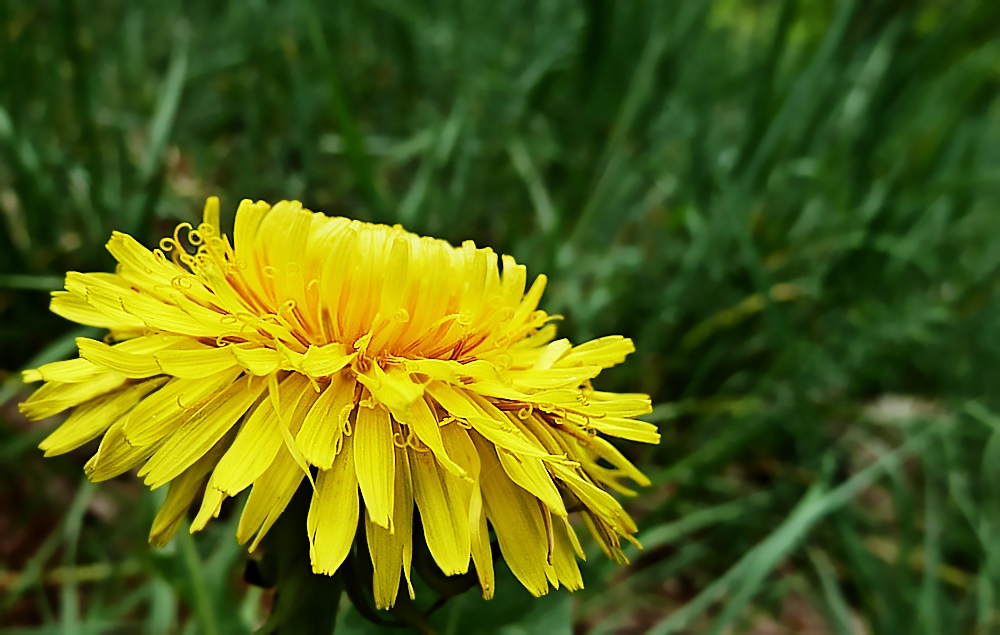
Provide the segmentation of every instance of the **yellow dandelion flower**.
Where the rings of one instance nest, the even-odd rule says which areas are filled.
[[[115,273],[68,273],[64,290],[53,294],[51,310],[69,320],[109,330],[107,340],[78,339],[80,357],[25,372],[25,381],[46,381],[20,408],[35,420],[73,408],[71,415],[40,446],[48,456],[67,452],[101,436],[100,447],[84,468],[93,482],[109,479],[135,467],[151,489],[169,484],[169,493],[151,528],[150,541],[165,545],[203,491],[192,532],[219,514],[223,500],[251,488],[236,531],[238,540],[254,549],[307,478],[313,493],[306,523],[313,571],[333,575],[348,555],[363,513],[377,607],[392,607],[403,574],[409,589],[414,520],[418,512],[427,549],[445,575],[464,574],[473,566],[485,598],[494,594],[490,525],[513,574],[536,596],[562,584],[574,591],[583,585],[576,559],[585,557],[568,515],[575,510],[609,557],[624,562],[619,539],[634,541],[635,523],[607,490],[633,493],[619,482],[624,476],[644,486],[649,481],[601,435],[651,443],[660,440],[655,427],[634,418],[651,410],[647,395],[597,392],[590,381],[634,350],[631,340],[613,335],[575,346],[556,336],[552,317],[537,308],[547,278],[540,275],[525,293],[526,267],[468,241],[457,247],[391,227],[314,214],[295,202],[242,202],[236,214],[233,244],[220,232],[218,199],[210,198],[199,227],[182,224],[152,252],[127,235],[116,232],[106,246],[119,263]]]

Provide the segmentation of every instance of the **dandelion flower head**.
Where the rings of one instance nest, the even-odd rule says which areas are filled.
[[[24,372],[25,380],[46,382],[20,407],[27,417],[38,420],[71,409],[68,419],[40,444],[47,456],[65,453],[100,437],[99,447],[84,469],[93,482],[109,479],[135,468],[150,488],[170,486],[149,538],[164,545],[182,524],[191,506],[201,500],[190,530],[197,531],[219,514],[223,501],[249,488],[236,537],[254,550],[305,481],[313,494],[305,524],[313,571],[333,575],[350,552],[357,531],[364,531],[374,570],[373,589],[378,607],[392,607],[403,578],[409,591],[413,541],[422,538],[438,567],[449,576],[474,570],[485,598],[495,593],[490,527],[513,574],[535,596],[561,584],[574,591],[583,585],[576,559],[585,557],[570,517],[575,511],[608,556],[622,562],[621,537],[634,542],[635,524],[609,490],[632,494],[620,481],[649,482],[605,437],[658,443],[656,427],[634,418],[651,410],[647,395],[595,391],[590,380],[634,350],[631,340],[612,335],[576,346],[556,337],[552,317],[537,308],[547,279],[540,274],[526,291],[526,267],[468,241],[459,247],[390,227],[311,213],[296,202],[242,202],[237,212],[232,242],[220,232],[218,199],[210,198],[200,225],[182,224],[152,252],[126,234],[115,233],[106,246],[118,262],[116,273],[68,273],[64,291],[54,292],[50,309],[69,320],[109,330],[105,341],[78,338],[79,357]]]

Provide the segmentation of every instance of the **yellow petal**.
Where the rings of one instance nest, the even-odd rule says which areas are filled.
[[[481,485],[486,513],[496,533],[505,560],[516,577],[536,597],[548,592],[548,579],[546,573],[548,552],[548,541],[539,506],[538,500],[509,479],[500,464],[492,445],[477,435],[471,435],[479,453],[482,465],[482,480]]]
[[[273,296],[277,301],[292,300],[296,306],[305,306],[305,285],[301,277],[302,265],[309,241],[313,214],[303,208],[299,201],[281,201],[273,206],[272,210],[261,222],[257,239],[258,249],[262,251],[271,265],[279,268],[277,274],[270,279],[273,286]]]
[[[277,350],[270,348],[245,348],[241,346],[232,346],[232,352],[241,366],[245,368],[251,373],[258,376],[265,376],[277,371],[281,363],[281,357]]]
[[[543,461],[529,456],[514,456],[507,452],[498,452],[501,463],[509,477],[517,484],[538,498],[556,515],[564,518],[567,514],[562,497]],[[560,447],[547,429],[547,424],[536,426],[531,425],[541,421],[536,417],[522,420],[518,414],[505,411],[506,418],[533,444],[551,453],[558,453]],[[566,452],[578,460],[581,458],[574,453]]]
[[[394,414],[396,420],[402,424],[407,425],[420,441],[429,448],[442,466],[451,473],[460,476],[464,475],[464,470],[448,456],[443,444],[439,421],[425,398],[414,401],[402,415]]]
[[[161,350],[174,342],[171,338],[158,338],[158,341],[146,338],[140,338],[136,340],[130,340],[114,346],[110,346],[101,342],[85,338],[77,338],[76,343],[80,351],[81,357],[128,378],[140,379],[163,373],[151,352]]]
[[[207,198],[203,213],[203,224],[211,228],[216,236],[221,235],[219,216],[219,197],[212,196]]]
[[[186,420],[163,444],[140,471],[138,476],[145,477],[145,484],[153,489],[168,482],[180,474],[203,455],[222,438],[262,393],[264,386],[263,381],[253,384],[237,381],[211,399]]]
[[[88,360],[81,358],[62,361],[46,364],[33,371],[30,379],[25,374],[25,382],[43,380],[52,382],[77,383],[91,380],[107,371]]]
[[[220,514],[222,505],[226,497],[225,493],[210,485],[206,487],[203,497],[202,503],[197,514],[192,522],[190,529],[190,533],[194,533],[203,529],[212,518],[217,518]]]
[[[420,512],[426,544],[436,563],[447,576],[465,573],[469,566],[471,543],[468,515],[469,499],[463,500],[464,489],[459,478],[441,468],[431,453],[419,452],[409,448],[409,459],[415,499]]]
[[[570,592],[584,588],[582,576],[576,561],[574,545],[578,545],[572,527],[567,523],[557,521],[553,523],[554,545],[552,562],[558,581],[565,585]]]
[[[45,452],[45,456],[55,456],[72,450],[90,441],[106,431],[114,423],[125,415],[142,399],[153,390],[163,385],[166,380],[162,378],[157,378],[120,389],[96,398],[78,407],[63,424],[38,445]]]
[[[603,368],[609,368],[623,362],[627,355],[635,351],[635,346],[630,339],[616,335],[603,337],[582,344],[573,348],[571,352],[559,361],[558,366],[574,366],[597,365]]]
[[[155,354],[154,358],[164,373],[183,379],[203,379],[230,370],[238,363],[233,353],[233,347],[224,346],[222,347],[204,347],[188,349],[166,350]]]
[[[521,355],[525,355],[534,352],[535,358],[530,367],[534,369],[549,369],[573,348],[568,339],[560,339],[541,347],[529,349],[522,351]]]
[[[373,588],[376,607],[380,609],[388,609],[394,605],[398,593],[401,566],[405,569],[409,585],[409,558],[412,551],[412,521],[413,495],[410,483],[408,466],[405,461],[406,450],[395,447],[396,461],[394,490],[393,520],[394,532],[373,523],[370,515],[366,515],[366,529],[369,552],[373,566]],[[411,597],[413,596],[412,585],[410,585]]]
[[[354,433],[354,461],[357,478],[371,521],[392,531],[393,504],[394,500],[393,489],[395,477],[395,463],[393,433],[389,412],[379,403],[368,405],[363,392],[362,400],[357,409]]]
[[[185,421],[201,405],[208,399],[232,384],[239,374],[239,370],[234,369],[203,380],[173,379],[157,391],[143,399],[130,413],[124,427],[124,433],[130,444],[137,446],[145,446],[162,440]]]
[[[630,535],[638,531],[634,522],[615,499],[610,494],[584,479],[569,468],[559,465],[550,466],[558,479],[593,513],[612,525],[620,534]]]
[[[205,479],[203,475],[198,481],[183,475],[170,484],[167,497],[155,517],[148,536],[148,541],[158,547],[164,547],[169,543],[180,527],[191,505],[201,488]]]
[[[80,324],[119,331],[127,329],[140,329],[144,327],[141,320],[123,312],[119,315],[111,316],[89,304],[85,298],[78,294],[62,291],[53,292],[49,308],[52,312],[66,319]]]
[[[589,379],[596,377],[602,370],[600,366],[578,366],[566,368],[534,369],[512,370],[507,373],[512,388],[526,393],[561,388],[570,388],[575,389]]]
[[[406,367],[410,372],[426,375],[431,378],[440,380],[446,383],[460,383],[459,375],[462,365],[454,360],[432,359],[419,359],[417,360],[405,360]]]
[[[333,343],[319,347],[310,346],[304,355],[302,363],[302,371],[313,377],[321,377],[330,376],[350,364],[356,358],[356,353],[352,352],[348,353],[343,344]]]
[[[596,391],[592,391],[587,394],[587,403],[581,408],[581,412],[598,416],[607,415],[619,417],[632,417],[650,413],[652,408],[649,396],[644,394],[619,394]]]
[[[279,421],[270,399],[262,399],[247,418],[232,445],[218,464],[212,476],[212,486],[229,496],[233,496],[248,487],[270,467],[283,443]],[[303,394],[312,390],[307,378],[297,374],[291,374],[281,384],[282,397],[281,403],[288,416],[292,415]]]
[[[285,445],[282,445],[270,467],[255,481],[245,507],[241,515],[237,531],[237,540],[241,545],[254,537],[248,551],[254,551],[292,499],[305,475],[300,467]],[[299,418],[288,421],[290,433],[298,432],[300,424]]]
[[[408,453],[404,448],[400,448],[398,452],[397,474],[398,484],[396,489],[397,495],[401,497],[402,507],[398,504],[394,506],[394,511],[397,515],[398,522],[397,537],[403,544],[402,555],[403,572],[407,584],[410,599],[416,599],[415,591],[412,583],[411,568],[413,552],[412,537],[412,520],[414,501],[412,473],[410,466]],[[410,522],[404,522],[406,518],[410,518]]]
[[[345,373],[335,373],[303,420],[301,427],[296,438],[296,442],[301,450],[305,460],[323,470],[331,469],[342,436],[344,424],[353,408],[356,382],[351,376]]]
[[[129,235],[115,231],[106,246],[108,250],[120,264],[119,270],[123,278],[137,285],[150,290],[163,286],[169,286],[176,277],[186,275],[186,271],[168,259],[157,256]]]
[[[114,324],[120,324],[135,328],[141,328],[145,326],[145,322],[124,308],[122,301],[123,295],[136,293],[127,283],[114,274],[100,273],[88,273],[68,272],[65,281],[65,287],[71,294],[85,299],[86,303],[95,310],[106,316]]]
[[[281,446],[277,456],[270,466],[254,483],[241,516],[237,530],[237,540],[241,545],[254,538],[249,550],[253,552],[294,496],[305,475],[285,448]]]
[[[169,304],[149,294],[131,292],[119,294],[109,300],[115,301],[129,313],[142,319],[146,326],[157,331],[180,334],[192,337],[208,337],[215,338],[225,335],[229,327],[222,319],[222,314],[188,301],[180,293],[173,296]]]
[[[539,499],[557,515],[563,516],[567,514],[561,496],[543,462],[536,458],[528,456],[514,456],[506,452],[499,452],[499,458],[505,472],[515,483]]]
[[[237,258],[241,259],[243,267],[249,267],[253,262],[255,254],[252,250],[254,246],[256,235],[261,222],[271,207],[266,202],[255,203],[248,199],[243,199],[240,203],[236,213],[234,231],[234,244]]]
[[[26,401],[19,404],[19,411],[31,420],[38,420],[48,417],[112,391],[125,384],[126,379],[118,374],[107,371],[86,382],[72,383],[49,382],[43,385],[34,392]]]
[[[621,564],[628,564],[629,562],[620,547],[620,542],[617,535],[612,527],[600,517],[592,513],[588,509],[579,515],[583,520],[585,525],[607,558]]]
[[[66,276],[66,290],[75,295],[86,298],[87,304],[110,318],[115,322],[141,328],[147,326],[145,321],[125,308],[122,299],[125,295],[136,294],[129,284],[114,274],[100,273],[77,273],[71,270]]]
[[[389,251],[389,255],[385,267],[385,280],[382,290],[380,306],[381,312],[385,315],[390,315],[402,306],[411,286],[407,285],[411,256],[411,245],[405,238],[400,237],[393,240]]]
[[[369,389],[374,397],[396,415],[406,413],[409,406],[420,398],[423,394],[423,386],[413,381],[408,372],[401,368],[395,367],[386,372],[377,364],[369,364],[365,369],[358,368],[357,380]]]
[[[454,457],[468,475],[469,481],[458,483],[463,489],[463,496],[469,496],[469,520],[471,553],[484,599],[491,599],[495,590],[492,552],[480,487],[480,478],[481,468],[479,456],[476,448],[465,429],[453,422],[442,427],[442,435],[449,454]]]
[[[575,531],[568,518],[561,518],[560,520],[566,531],[565,531],[572,548],[575,553],[577,558],[586,561],[586,555],[580,543]]]
[[[225,448],[225,444],[220,442],[180,476],[170,483],[168,493],[153,522],[149,536],[149,541],[158,546],[163,546],[168,543],[176,532],[201,489],[206,477],[219,460]]]
[[[501,278],[501,294],[503,306],[517,306],[524,294],[527,276],[527,271],[525,265],[519,265],[515,262],[514,258],[508,255],[502,255],[503,270],[503,274]]]
[[[92,482],[101,482],[115,477],[128,471],[150,457],[160,445],[159,443],[143,446],[133,446],[127,442],[123,430],[127,417],[122,417],[109,429],[101,441],[97,452],[84,466],[85,473]]]
[[[426,390],[439,404],[453,416],[467,421],[477,431],[493,443],[510,451],[515,454],[540,458],[551,458],[544,450],[533,445],[516,427],[511,424],[505,415],[480,396],[449,385],[436,381],[427,385]]]
[[[462,363],[454,360],[432,359],[422,359],[420,360],[405,360],[405,367],[409,372],[424,374],[433,379],[437,379],[447,383],[453,384],[466,383],[462,380],[469,379],[475,381],[500,380],[501,376],[497,366],[487,360],[478,360]]]
[[[294,408],[288,408],[281,401],[281,391],[279,387],[276,373],[266,377],[268,395],[279,421],[278,430],[281,435],[284,446],[314,488],[315,484],[309,467],[295,441],[293,427],[297,432],[301,421],[315,400],[315,393],[304,395],[293,404]]]
[[[632,419],[615,417],[606,417],[599,419],[590,419],[589,425],[600,432],[612,436],[645,443],[655,444],[659,443],[660,435],[655,425],[647,422]]]
[[[623,472],[627,476],[632,479],[641,486],[648,486],[651,484],[648,478],[629,461],[610,443],[606,440],[599,437],[595,437],[591,440],[600,457]]]
[[[546,286],[547,280],[546,275],[540,274],[536,278],[528,292],[522,299],[510,321],[512,325],[520,325],[528,322],[532,314],[536,309]]]
[[[484,508],[479,515],[472,530],[471,539],[471,552],[483,598],[487,600],[494,598],[495,590],[493,556],[487,522],[487,516]]]
[[[222,315],[189,302],[186,310],[165,302],[150,294],[137,292],[124,280],[113,274],[88,273],[84,274],[69,272],[66,279],[66,290],[86,298],[89,304],[116,321],[131,325],[137,320],[147,327],[158,331],[198,337],[217,337],[225,334],[226,326],[221,320]]]
[[[307,527],[310,544],[310,556],[313,572],[322,574],[333,575],[344,561],[352,546],[359,516],[358,486],[353,458],[353,441],[347,436],[342,452],[334,462],[332,469],[320,472],[308,514]]]

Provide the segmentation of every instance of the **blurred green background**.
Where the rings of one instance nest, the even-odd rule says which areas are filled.
[[[646,547],[623,569],[608,564],[589,543],[585,591],[533,600],[506,573],[491,604],[468,593],[447,603],[433,618],[440,633],[566,634],[574,633],[939,634],[1000,632],[1000,200],[1000,4],[994,0],[523,0],[222,1],[2,0],[0,12],[0,380],[0,633],[249,634],[266,615],[271,595],[242,583],[243,554],[233,540],[233,509],[202,534],[154,551],[144,540],[162,492],[149,493],[131,476],[92,488],[81,481],[88,450],[44,461],[34,446],[57,421],[28,425],[17,412],[20,368],[73,355],[78,328],[47,312],[48,295],[67,270],[108,270],[114,263],[102,247],[113,229],[130,232],[151,246],[179,221],[195,221],[207,196],[220,195],[228,224],[240,199],[299,198],[312,210],[393,224],[456,242],[470,238],[508,253],[551,280],[544,307],[566,317],[560,331],[576,341],[616,332],[635,338],[638,352],[597,381],[600,389],[650,392],[664,440],[658,447],[621,446],[654,480],[629,506]],[[345,605],[338,633],[382,632]]]

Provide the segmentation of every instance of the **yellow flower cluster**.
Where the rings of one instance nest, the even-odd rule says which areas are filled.
[[[620,478],[649,483],[602,435],[657,444],[656,427],[634,418],[651,410],[647,395],[599,392],[590,380],[634,350],[631,340],[609,336],[577,346],[556,337],[551,317],[537,308],[546,280],[540,275],[526,292],[526,268],[468,241],[459,247],[390,227],[311,213],[296,202],[240,204],[232,243],[220,232],[218,200],[211,198],[198,228],[184,224],[152,252],[127,235],[115,233],[107,247],[119,263],[116,273],[68,273],[64,290],[53,294],[52,310],[72,321],[109,329],[105,342],[79,338],[79,358],[25,372],[26,381],[46,381],[20,408],[29,418],[42,419],[73,408],[69,418],[40,445],[47,455],[61,454],[102,436],[99,448],[84,469],[94,482],[111,478],[136,467],[151,489],[169,484],[169,492],[152,528],[150,540],[161,545],[171,538],[198,497],[202,497],[192,532],[219,514],[223,500],[250,488],[236,537],[254,549],[307,478],[313,495],[306,525],[314,572],[333,574],[349,554],[362,513],[374,574],[375,600],[380,609],[394,605],[402,573],[409,587],[415,513],[419,513],[425,544],[444,574],[463,574],[473,565],[486,598],[494,592],[489,526],[512,572],[536,596],[554,586],[583,587],[576,559],[584,555],[568,516],[575,510],[609,557],[623,560],[618,537],[634,540],[635,524],[607,489],[631,495]]]

